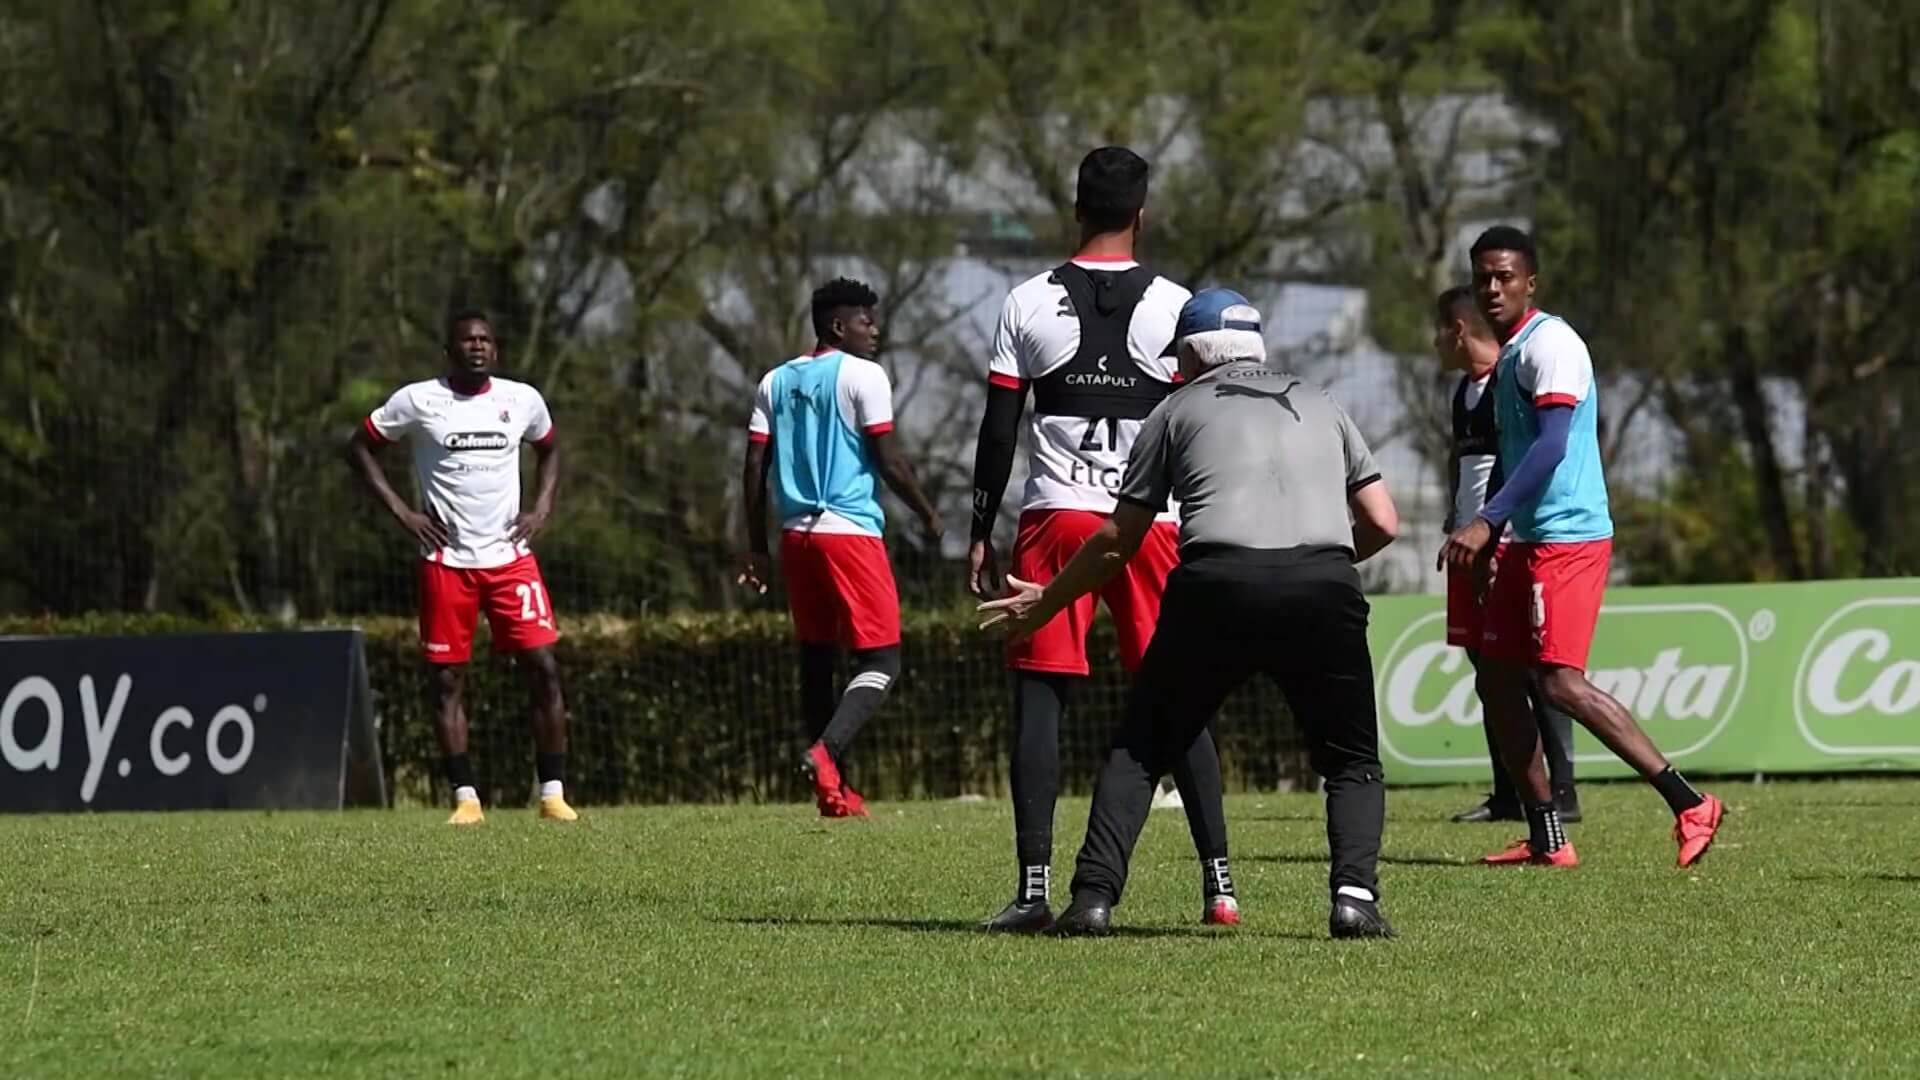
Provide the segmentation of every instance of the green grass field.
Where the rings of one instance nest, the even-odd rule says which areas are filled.
[[[1510,827],[1444,824],[1471,796],[1461,789],[1392,793],[1382,888],[1398,942],[1326,941],[1322,824],[1315,797],[1239,796],[1228,807],[1244,924],[1235,932],[1198,928],[1197,871],[1179,812],[1157,811],[1148,826],[1115,939],[991,939],[972,930],[1012,888],[1007,804],[888,803],[868,822],[819,823],[807,806],[591,810],[577,826],[538,824],[528,812],[495,810],[484,829],[449,830],[432,811],[0,818],[0,1077],[473,1075],[554,1078],[651,1075],[1521,1075],[1526,1076],[1911,1075],[1920,1069],[1920,786],[1909,782],[1715,784],[1732,811],[1718,847],[1696,871],[1675,870],[1664,807],[1638,786],[1589,786],[1578,871],[1488,870],[1464,864],[1510,837]],[[1086,806],[1063,803],[1056,876],[1062,894]]]

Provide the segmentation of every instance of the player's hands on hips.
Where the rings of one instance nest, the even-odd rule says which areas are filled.
[[[436,516],[408,508],[396,512],[396,517],[403,529],[411,535],[423,548],[436,551],[450,546],[451,538],[449,530]]]
[[[969,567],[968,588],[972,595],[983,600],[999,597],[1004,588],[997,562],[997,555],[990,538],[973,541],[969,550]]]
[[[1000,625],[1009,638],[1016,641],[1028,637],[1058,612],[1048,611],[1043,603],[1044,587],[1009,575],[1006,579],[1006,586],[1011,590],[1007,596],[981,603],[976,610],[986,618],[980,625],[983,630]]]
[[[1477,517],[1473,521],[1453,533],[1442,547],[1436,565],[1437,570],[1450,567],[1460,572],[1472,572],[1482,559],[1483,553],[1489,553],[1494,533],[1492,525],[1483,518]]]
[[[767,594],[771,577],[769,555],[762,553],[747,553],[741,557],[740,568],[736,583],[761,595]]]
[[[548,513],[537,509],[521,513],[514,520],[509,531],[509,540],[516,543],[530,542],[544,528],[548,520]]]

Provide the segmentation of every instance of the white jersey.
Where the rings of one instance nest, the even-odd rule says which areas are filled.
[[[473,396],[456,393],[443,378],[405,385],[366,419],[365,427],[379,442],[410,442],[417,482],[425,508],[445,525],[452,541],[447,548],[422,550],[422,557],[451,567],[481,569],[504,566],[529,553],[527,545],[507,539],[513,520],[520,514],[520,443],[545,444],[553,438],[554,426],[544,399],[531,385],[493,376],[485,388]]]
[[[1028,418],[1028,470],[1022,509],[1074,509],[1111,513],[1133,443],[1143,420],[1046,415],[1036,407]],[[996,331],[989,376],[992,385],[1022,389],[1073,359],[1081,346],[1081,326],[1065,286],[1053,279],[1051,269],[1027,279],[1007,295]],[[1144,375],[1171,386],[1179,380],[1172,345],[1179,313],[1191,293],[1163,277],[1154,277],[1132,314],[1127,333],[1128,353]],[[1074,259],[1074,263],[1091,270],[1124,271],[1138,265],[1132,260]],[[1171,507],[1158,520],[1178,521],[1177,507]]]

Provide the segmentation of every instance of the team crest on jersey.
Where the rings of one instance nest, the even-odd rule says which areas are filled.
[[[509,410],[502,408],[499,413],[499,418],[502,423],[508,423],[511,421]]]

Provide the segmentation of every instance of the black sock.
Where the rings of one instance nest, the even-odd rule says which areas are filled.
[[[558,753],[537,753],[537,777],[541,783],[552,782],[565,782],[567,753],[563,752]]]
[[[837,647],[830,644],[824,645],[802,643],[800,647],[800,702],[804,734],[809,744],[820,739],[832,719],[836,702],[833,679]]]
[[[1529,829],[1529,844],[1536,854],[1550,854],[1565,845],[1567,841],[1557,808],[1550,802],[1525,805],[1524,810]]]
[[[1650,782],[1663,798],[1676,816],[1702,803],[1704,799],[1693,787],[1670,766],[1652,778]]]
[[[455,789],[463,787],[475,787],[473,768],[468,753],[457,753],[443,756],[443,770],[450,786]]]
[[[1201,863],[1203,886],[1203,898],[1209,900],[1216,896],[1224,896],[1231,897],[1235,895],[1228,859],[1225,855],[1203,859]]]
[[[1022,866],[1017,895],[1018,903],[1027,904],[1046,901],[1049,897],[1050,889],[1050,866],[1044,863]]]
[[[885,648],[855,652],[854,657],[854,674],[820,737],[821,741],[837,764],[849,744],[885,700],[900,667],[898,645]]]
[[[1058,734],[1068,697],[1068,676],[1016,671],[1014,678],[1014,718],[1015,740],[1010,759],[1010,785],[1013,802],[1017,857],[1025,882],[1027,867],[1050,865],[1053,820],[1059,782]]]

